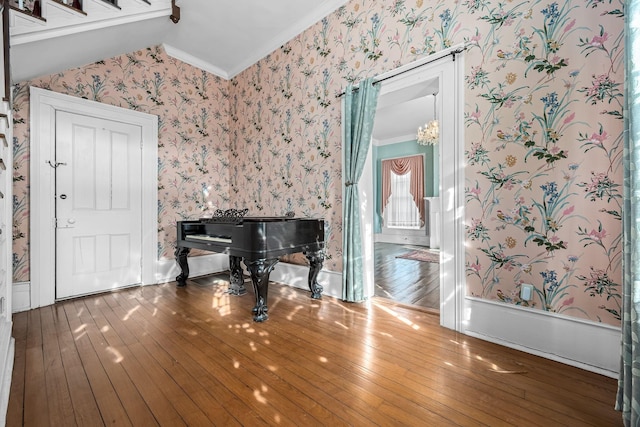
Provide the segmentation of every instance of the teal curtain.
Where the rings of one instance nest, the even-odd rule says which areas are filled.
[[[625,426],[640,426],[640,327],[638,314],[640,313],[640,0],[629,0],[625,12],[626,26],[625,31],[626,77],[625,109],[624,168],[623,245],[623,289],[621,363],[616,404],[616,409],[622,412],[622,416]]]
[[[360,207],[358,193],[358,183],[364,167],[371,140],[379,90],[379,86],[374,86],[372,77],[360,82],[359,87],[355,90],[351,84],[346,88],[344,98],[343,113],[344,177],[343,228],[343,276],[342,299],[351,302],[357,302],[365,299],[362,258],[362,242],[360,218]]]

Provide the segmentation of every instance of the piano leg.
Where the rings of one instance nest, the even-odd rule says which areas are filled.
[[[267,302],[269,275],[279,259],[275,258],[273,259],[263,259],[248,261],[245,258],[244,262],[251,275],[251,277],[255,293],[256,305],[252,310],[254,316],[253,320],[257,322],[262,322],[268,319],[268,311]]]
[[[176,277],[177,285],[178,287],[182,287],[186,286],[186,281],[189,276],[189,270],[187,258],[189,253],[191,249],[186,247],[176,247],[175,254],[176,260],[181,270],[181,274]]]
[[[317,281],[318,274],[321,271],[324,259],[324,251],[316,251],[314,252],[304,253],[310,264],[309,274],[308,278],[308,282],[311,293],[311,298],[316,299],[321,299],[323,288]]]
[[[238,296],[244,295],[247,291],[244,285],[244,281],[242,269],[241,264],[241,257],[231,256],[230,254],[229,258],[230,278],[230,285],[227,293]]]

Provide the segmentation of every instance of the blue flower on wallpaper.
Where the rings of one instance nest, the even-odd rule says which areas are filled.
[[[558,5],[555,1],[554,3],[552,3],[546,8],[541,11],[547,21],[548,25],[552,26],[560,16],[560,13],[558,9]]]
[[[549,116],[554,115],[557,109],[560,105],[558,101],[557,94],[556,92],[552,92],[541,98],[541,101],[543,101],[545,108],[546,110],[547,108],[547,113]]]

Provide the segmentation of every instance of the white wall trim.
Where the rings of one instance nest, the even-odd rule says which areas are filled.
[[[463,324],[465,334],[543,357],[613,378],[617,378],[619,369],[621,333],[619,328],[604,324],[592,322],[548,312],[467,296],[465,306],[466,315]]]
[[[30,276],[30,309],[55,303],[55,186],[53,170],[46,161],[54,159],[55,114],[57,110],[86,115],[138,125],[142,128],[142,176],[143,180],[142,199],[142,224],[147,225],[142,231],[142,284],[155,283],[158,260],[157,249],[158,236],[157,191],[158,171],[157,173],[158,117],[153,115],[58,93],[31,86],[30,91]]]
[[[217,253],[210,253],[210,254],[199,256],[188,257],[189,273],[189,278],[192,278],[204,275],[217,273],[229,269],[229,264],[228,255]],[[162,258],[158,263],[155,283],[166,283],[174,281],[181,272],[175,259]]]
[[[397,136],[391,138],[378,140],[374,140],[373,143],[374,146],[382,146],[411,141],[417,140],[417,133],[412,133],[414,134],[409,134]]]
[[[318,7],[311,11],[306,16],[302,17],[291,23],[266,43],[264,43],[264,49],[254,50],[251,55],[248,55],[245,60],[227,72],[231,79],[266,56],[272,53],[280,46],[295,39],[299,35],[308,28],[319,23],[322,19],[335,11],[340,7],[348,3],[348,0],[324,0],[317,2]]]
[[[222,69],[208,62],[202,60],[184,51],[167,44],[163,43],[162,45],[167,55],[198,68],[209,72],[222,78],[226,80],[230,80],[230,77],[228,73]]]
[[[308,291],[308,280],[309,266],[278,262],[270,274],[270,280]],[[189,257],[188,261],[190,273],[190,278],[211,274],[218,273],[229,269],[229,264],[228,255],[216,253],[199,256]],[[326,270],[321,270],[317,279],[319,283],[323,288],[323,294],[341,299],[342,289],[342,274]],[[166,258],[159,261],[157,276],[157,283],[166,283],[174,281],[176,276],[180,274],[180,270],[175,260]]]
[[[286,284],[299,289],[309,291],[308,281],[309,267],[304,265],[285,263],[278,263],[270,275],[270,280]],[[317,281],[323,288],[323,294],[340,299],[342,298],[342,274],[340,273],[322,269],[318,275]]]
[[[12,288],[12,312],[15,313],[25,311],[31,309],[31,301],[30,292],[31,286],[30,282],[14,282]]]

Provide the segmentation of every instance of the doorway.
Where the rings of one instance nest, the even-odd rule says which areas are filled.
[[[440,84],[438,76],[422,81],[417,81],[407,86],[401,85],[381,93],[378,101],[372,139],[372,164],[374,180],[374,231],[375,279],[374,296],[405,304],[438,313],[440,309],[439,286],[440,276],[439,265],[439,235],[434,216],[438,215],[440,183],[439,162],[439,144],[418,144],[416,131],[427,122],[438,119],[436,104]]]
[[[30,273],[29,292],[31,309],[52,304],[59,298],[56,294],[56,201],[56,168],[62,160],[56,160],[56,115],[63,113],[104,120],[114,126],[132,126],[139,129],[139,137],[136,144],[141,157],[136,168],[141,180],[137,194],[140,204],[138,219],[133,226],[138,228],[140,245],[134,263],[139,264],[133,268],[141,279],[136,281],[145,284],[155,283],[158,266],[158,230],[157,194],[158,172],[157,166],[158,150],[158,117],[156,116],[37,88],[30,87],[30,135]]]
[[[464,114],[464,58],[462,46],[456,46],[376,77],[376,81],[382,81],[379,100],[404,99],[427,82],[437,86],[437,98],[436,109],[440,124],[440,137],[438,163],[439,177],[440,244],[439,293],[440,325],[462,332],[465,295],[464,240]],[[373,200],[375,199],[373,166],[364,170],[359,184],[363,241],[363,262],[365,291],[368,296],[373,296],[375,288],[374,237],[374,223],[375,213]],[[367,164],[372,165],[372,150],[369,150]],[[429,118],[422,116],[421,122]],[[415,136],[416,129],[410,132]],[[435,93],[431,87],[430,94]]]

